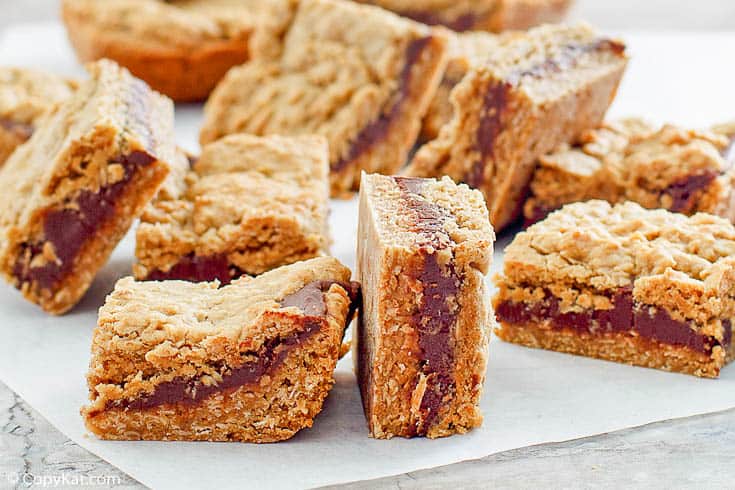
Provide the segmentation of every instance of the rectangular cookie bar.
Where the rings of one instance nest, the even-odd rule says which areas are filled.
[[[484,281],[491,262],[494,235],[481,194],[446,178],[441,180],[363,175],[360,194],[357,276],[363,287],[363,303],[356,333],[353,337],[353,354],[370,436],[378,438],[426,436],[432,438],[467,432],[483,422],[479,406],[486,370],[488,344],[492,319]]]
[[[111,61],[104,60],[89,66],[91,78],[82,83],[74,95],[62,104],[37,128],[30,140],[15,151],[0,171],[0,184],[5,190],[0,196],[0,271],[10,283],[20,289],[25,297],[52,314],[64,313],[77,303],[126,231],[155,193],[169,171],[169,162],[177,158],[173,132],[173,104]]]
[[[732,321],[735,316],[735,228],[726,220],[704,213],[688,216],[663,210],[648,210],[633,202],[612,205],[604,201],[595,200],[582,203],[570,204],[519,234],[505,250],[504,273],[496,280],[499,291],[493,303],[500,326],[495,332],[502,340],[530,346],[705,377],[717,377],[721,368],[735,356],[732,340]]]
[[[51,74],[25,68],[5,67],[0,67],[0,167],[17,147],[28,140],[41,120],[56,104],[65,100],[71,96],[76,87],[76,82]]]
[[[279,136],[259,137],[237,133],[207,145],[189,173],[176,177],[176,186],[169,178],[166,184],[176,190],[160,194],[144,212],[137,233],[135,275],[137,279],[207,281],[218,280],[224,285],[243,274],[256,275],[279,266],[318,256],[326,252],[329,244],[328,223],[328,150],[326,140],[318,136],[285,137]]]
[[[446,60],[446,38],[427,27],[378,8],[336,0],[302,0],[286,37],[280,58],[257,60],[231,70],[213,93],[205,107],[205,122],[199,138],[204,145],[231,133],[298,135],[318,134],[326,137],[329,143],[332,193],[338,195],[358,188],[361,169],[370,172],[393,173],[406,161],[408,153],[417,138],[421,122],[444,69]]]
[[[725,129],[709,131],[686,130],[672,125],[657,128],[639,119],[628,119],[605,124],[600,128],[586,132],[575,146],[565,145],[540,159],[530,184],[530,195],[524,207],[524,215],[527,225],[542,219],[550,212],[568,203],[594,199],[602,199],[612,203],[628,200],[634,201],[646,208],[662,208],[686,214],[706,212],[735,221],[735,196],[732,189],[735,184],[735,155],[731,153],[732,135],[725,134]]]
[[[88,377],[91,404],[81,409],[87,428],[102,439],[123,440],[174,440],[272,442],[288,439],[300,430],[311,426],[334,382],[333,374],[340,352],[344,331],[353,313],[359,293],[355,283],[348,283],[351,272],[334,258],[322,257],[279,268],[255,278],[245,276],[222,288],[215,283],[194,283],[182,281],[136,282],[130,277],[121,279],[101,309],[92,342],[92,356]]]
[[[473,67],[451,94],[454,110],[453,119],[442,128],[438,137],[420,148],[411,163],[407,173],[412,176],[425,177],[447,175],[482,191],[489,207],[491,220],[496,231],[505,227],[521,213],[523,199],[537,159],[563,143],[574,141],[587,129],[598,126],[615,94],[627,62],[624,44],[600,36],[587,26],[582,24],[574,26],[542,26],[520,36],[513,36],[490,56],[484,65]]]
[[[538,24],[558,22],[562,20],[571,4],[571,0],[357,0],[363,3],[374,4],[420,22],[432,25],[442,25],[457,31],[482,30],[497,32],[510,29],[527,29]]]

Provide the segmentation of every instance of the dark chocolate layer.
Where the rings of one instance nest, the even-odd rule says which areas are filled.
[[[428,25],[441,25],[458,32],[472,30],[478,21],[477,15],[470,13],[463,14],[453,19],[449,19],[439,15],[435,12],[429,11],[412,10],[399,12],[400,15]]]
[[[703,190],[711,184],[720,174],[714,171],[708,171],[701,174],[687,176],[672,184],[662,193],[670,195],[673,201],[670,209],[675,212],[686,213],[691,213],[695,211],[697,204],[696,200],[699,196],[699,192]]]
[[[191,253],[184,257],[170,269],[166,272],[157,269],[148,274],[145,280],[153,280],[157,281],[170,280],[181,280],[193,282],[210,282],[218,279],[222,285],[226,285],[243,275],[243,271],[233,264],[230,264],[225,254],[220,254],[208,256],[201,256]]]
[[[150,409],[161,405],[178,403],[195,404],[217,393],[232,391],[245,385],[256,383],[262,376],[276,368],[284,361],[289,352],[306,341],[321,330],[323,322],[320,317],[324,317],[328,311],[323,294],[328,291],[332,284],[338,284],[343,287],[350,297],[351,305],[346,318],[346,326],[350,322],[355,309],[359,303],[359,283],[344,283],[337,281],[314,281],[282,299],[281,307],[296,307],[302,310],[303,314],[313,317],[306,320],[304,329],[289,336],[270,340],[256,353],[248,353],[245,358],[253,354],[258,358],[231,369],[222,366],[221,383],[205,385],[199,379],[178,377],[171,381],[158,384],[151,394],[132,400],[118,400],[108,403],[107,408],[126,408],[138,410]]]
[[[70,273],[77,257],[84,245],[94,238],[99,228],[113,217],[117,201],[139,169],[154,162],[155,158],[145,151],[134,151],[111,162],[121,164],[124,170],[122,179],[95,192],[84,190],[80,192],[71,204],[63,208],[47,210],[43,218],[43,237],[36,241],[21,244],[18,256],[13,272],[20,285],[24,283],[34,283],[42,289],[51,290]],[[48,242],[52,245],[56,257],[56,261],[46,261],[42,266],[33,266],[33,259],[43,253],[43,245]]]
[[[411,41],[406,49],[404,65],[399,78],[399,84],[390,108],[385,112],[381,113],[378,118],[363,128],[352,142],[349,150],[346,156],[331,164],[332,172],[338,172],[365,153],[372,149],[377,143],[385,139],[394,121],[400,114],[406,101],[408,100],[415,73],[413,68],[421,57],[424,51],[431,43],[433,38],[429,36]]]
[[[198,403],[217,393],[233,391],[240,387],[258,382],[263,375],[279,366],[285,359],[289,352],[302,344],[321,330],[322,322],[318,321],[308,321],[303,330],[283,338],[271,339],[256,353],[257,359],[243,364],[235,368],[224,371],[219,384],[205,384],[199,379],[175,378],[174,380],[158,384],[152,393],[132,400],[125,399],[108,402],[106,409],[119,408],[138,410],[150,409],[163,405],[181,403],[191,405]]]
[[[461,279],[452,262],[440,264],[437,257],[437,251],[448,248],[452,245],[452,241],[442,226],[448,215],[447,211],[421,197],[422,179],[393,177],[402,192],[401,197],[415,219],[415,227],[413,231],[420,235],[422,239],[419,250],[423,258],[423,264],[419,269],[411,272],[418,283],[422,284],[423,288],[417,311],[413,314],[410,324],[416,332],[421,353],[420,368],[422,374],[426,376],[426,388],[420,406],[423,418],[415,428],[415,435],[424,435],[435,422],[443,404],[452,398],[455,388],[454,374],[455,354],[455,332],[458,308],[451,300],[456,301],[461,283]]]
[[[623,288],[609,297],[614,307],[609,310],[588,310],[581,312],[560,312],[560,301],[549,292],[543,301],[530,304],[507,301],[501,302],[496,309],[498,320],[505,323],[517,325],[547,323],[554,329],[569,329],[580,332],[597,335],[629,333],[665,344],[685,347],[699,353],[710,355],[714,346],[721,345],[728,349],[732,336],[732,328],[730,319],[723,319],[725,334],[722,342],[713,337],[701,334],[691,328],[690,323],[673,319],[666,310],[634,302],[630,288]]]
[[[24,141],[28,140],[32,135],[34,131],[34,127],[30,124],[17,122],[9,119],[0,118],[0,127],[9,132],[21,140]]]

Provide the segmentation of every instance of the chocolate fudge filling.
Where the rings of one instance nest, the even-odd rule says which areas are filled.
[[[346,156],[331,164],[331,171],[339,172],[372,148],[378,142],[385,139],[395,119],[400,116],[404,106],[409,97],[415,74],[413,68],[418,62],[424,51],[430,44],[433,39],[431,36],[412,40],[406,49],[405,55],[405,62],[399,78],[399,84],[390,109],[386,112],[382,112],[378,118],[363,128],[352,143]]]
[[[181,280],[193,282],[210,282],[218,279],[223,286],[240,277],[245,274],[241,269],[234,265],[229,263],[226,254],[219,254],[208,256],[201,256],[191,253],[182,259],[167,271],[162,271],[157,269],[148,274],[146,280],[162,281],[165,280]]]
[[[421,197],[422,180],[413,178],[393,177],[402,192],[402,198],[416,220],[413,231],[422,237],[421,252],[424,261],[421,268],[413,272],[414,279],[424,287],[417,310],[411,317],[410,324],[417,334],[419,346],[421,350],[420,371],[426,378],[426,388],[421,401],[420,409],[424,418],[414,427],[415,435],[425,435],[430,427],[436,422],[442,406],[453,397],[455,386],[453,372],[455,357],[455,327],[457,319],[457,307],[455,303],[461,282],[461,278],[452,263],[440,264],[436,252],[451,247],[453,242],[442,226],[448,215],[445,210]]]
[[[29,139],[32,135],[34,131],[34,127],[30,124],[18,122],[8,119],[0,118],[0,127],[7,131],[11,133],[19,139],[25,141]]]
[[[723,319],[724,334],[722,342],[711,336],[703,335],[692,329],[689,322],[674,319],[663,309],[634,302],[631,288],[622,288],[609,297],[613,307],[608,310],[588,310],[580,312],[561,312],[559,300],[547,291],[545,300],[531,304],[502,301],[495,310],[498,320],[505,323],[516,325],[548,323],[555,329],[569,329],[594,335],[633,333],[640,337],[670,345],[685,347],[699,353],[710,355],[714,346],[721,345],[726,349],[730,346],[732,335],[732,328],[730,319]]]
[[[683,213],[692,213],[696,208],[696,199],[701,191],[710,185],[720,174],[714,171],[708,171],[702,174],[687,176],[673,183],[662,192],[672,197],[671,211]]]
[[[20,285],[24,283],[35,283],[39,288],[51,290],[69,274],[76,259],[85,244],[94,237],[100,227],[113,217],[117,201],[140,168],[147,166],[156,161],[155,157],[144,151],[134,151],[110,161],[121,165],[125,171],[122,179],[95,192],[84,190],[79,193],[75,199],[64,208],[47,210],[43,218],[43,239],[21,244],[17,260],[14,266],[14,274]],[[34,265],[34,258],[45,256],[44,249],[46,244],[50,244],[56,260],[43,259],[43,265]]]
[[[477,15],[470,13],[463,14],[453,19],[443,17],[434,12],[433,11],[405,11],[399,12],[400,15],[421,23],[429,25],[441,25],[458,32],[472,30],[478,21]]]
[[[258,382],[262,376],[276,368],[283,362],[290,351],[301,345],[321,330],[322,321],[308,321],[303,330],[282,338],[271,339],[256,353],[257,359],[243,364],[221,374],[221,381],[217,384],[205,384],[199,379],[190,379],[179,377],[167,382],[159,383],[152,393],[132,400],[125,399],[110,401],[106,404],[106,409],[119,408],[137,410],[144,410],[154,408],[159,406],[179,403],[194,405],[217,393],[233,391],[243,386]]]
[[[139,410],[149,409],[162,405],[179,403],[196,404],[216,393],[233,391],[243,386],[258,382],[261,377],[279,366],[291,350],[307,341],[321,330],[323,322],[320,318],[306,320],[304,329],[285,337],[270,340],[256,353],[247,353],[246,356],[255,355],[258,359],[221,373],[222,381],[215,385],[202,383],[199,379],[176,378],[171,381],[158,384],[152,393],[132,400],[123,399],[108,402],[106,408],[121,408]],[[348,284],[340,281],[313,281],[295,292],[284,297],[280,303],[281,307],[297,307],[306,315],[313,317],[324,317],[327,313],[327,307],[323,294],[328,291],[332,284],[338,284],[348,293],[351,303],[346,324],[349,322],[359,302],[359,284],[354,282]]]
[[[485,182],[485,173],[486,161],[494,158],[494,146],[497,139],[504,128],[503,115],[509,103],[510,93],[513,87],[519,85],[523,78],[539,78],[551,73],[556,73],[575,67],[579,57],[587,53],[609,51],[621,57],[625,51],[625,45],[618,42],[606,39],[602,39],[595,42],[586,44],[570,44],[562,47],[561,52],[557,57],[549,58],[526,69],[518,69],[507,75],[507,81],[495,83],[489,87],[483,98],[483,108],[475,137],[476,143],[476,149],[480,156],[478,160],[472,163],[468,171],[462,180],[471,187],[480,188]]]

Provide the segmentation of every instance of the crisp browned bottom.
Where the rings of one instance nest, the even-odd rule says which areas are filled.
[[[24,297],[40,306],[49,313],[61,315],[77,304],[89,287],[100,268],[104,266],[113,250],[126,233],[134,220],[153,197],[168,173],[168,167],[157,161],[147,166],[137,168],[132,178],[127,184],[122,194],[115,202],[115,213],[99,227],[80,249],[70,271],[52,290],[33,287],[27,281],[20,286]]]
[[[135,39],[100,29],[96,26],[76,17],[69,12],[64,12],[64,20],[69,38],[80,60],[86,62],[106,58],[111,59],[130,70],[133,75],[144,80],[154,89],[170,97],[178,102],[192,102],[204,100],[231,67],[244,63],[250,58],[249,47],[249,36],[234,39],[208,42],[191,49],[146,45],[144,39]]]
[[[718,358],[716,350],[711,356],[685,347],[666,344],[627,333],[607,333],[596,335],[574,331],[570,329],[555,329],[539,324],[518,325],[501,322],[500,326],[495,332],[498,337],[505,341],[532,347],[590,357],[633,365],[689,374],[702,377],[717,378],[721,368],[735,357],[735,344],[731,344],[726,354],[726,359]]]
[[[218,392],[200,402],[168,404],[146,409],[105,408],[104,403],[94,403],[82,410],[87,428],[102,439],[115,440],[177,440],[200,441],[233,441],[263,443],[282,441],[291,437],[300,430],[311,426],[334,382],[333,377],[341,342],[341,329],[327,328],[290,352],[280,366],[262,377],[259,383],[246,385],[229,392]]]

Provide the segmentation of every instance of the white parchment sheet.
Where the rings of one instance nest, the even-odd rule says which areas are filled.
[[[706,380],[514,346],[493,339],[483,405],[485,425],[469,434],[438,440],[405,440],[377,441],[368,438],[349,357],[340,362],[336,375],[337,383],[314,427],[280,444],[103,442],[86,433],[78,410],[86,401],[85,373],[89,358],[89,344],[97,310],[117,278],[130,272],[134,242],[130,234],[120,245],[81,304],[70,314],[59,318],[47,316],[8,286],[0,284],[0,378],[74,441],[113,464],[146,485],[157,489],[191,487],[220,488],[282,488],[307,487],[381,477],[488,455],[492,453],[533,444],[577,438],[661,420],[735,407],[735,365],[724,370],[719,380]],[[653,120],[700,126],[735,118],[734,67],[727,54],[735,52],[735,33],[702,35],[629,33],[626,37],[634,58],[613,110],[614,115],[642,114]],[[39,67],[69,74],[81,74],[59,24],[18,26],[0,36],[0,63]],[[349,266],[353,266],[357,210],[355,200],[334,202],[331,218],[335,242],[332,252]],[[194,151],[200,110],[196,105],[177,108],[180,144]],[[496,251],[494,269],[501,267],[502,255]],[[497,248],[508,242],[504,237]]]

